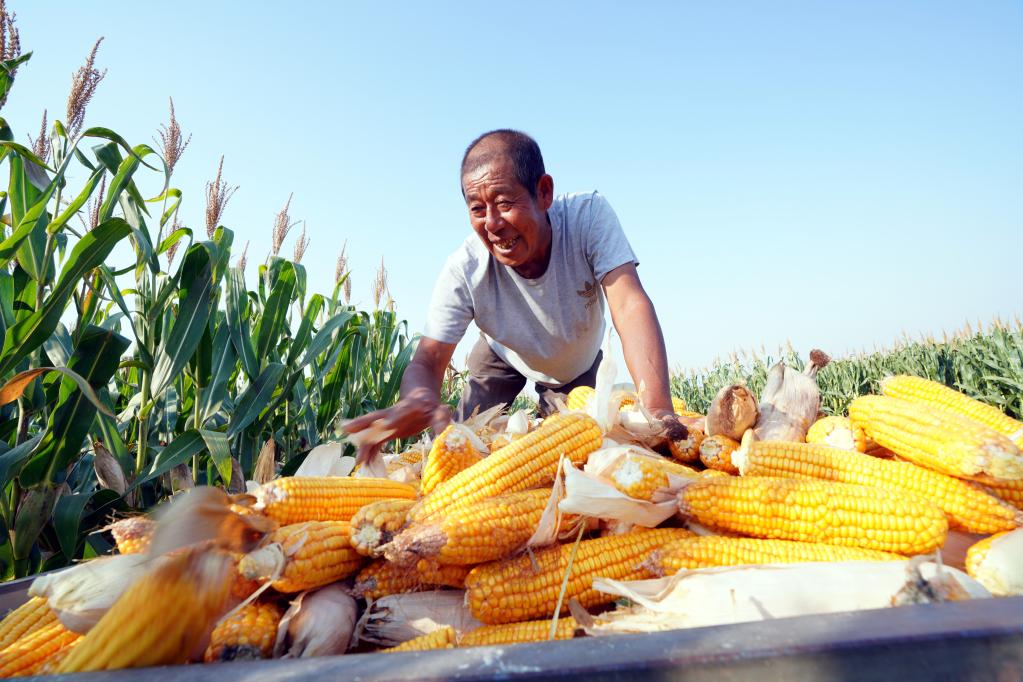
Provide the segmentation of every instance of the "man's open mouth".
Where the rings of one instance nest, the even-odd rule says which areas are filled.
[[[516,237],[508,239],[499,242],[495,242],[494,245],[496,249],[503,252],[507,252],[513,249],[517,244],[520,238],[521,237]]]

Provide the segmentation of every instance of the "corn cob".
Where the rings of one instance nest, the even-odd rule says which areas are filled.
[[[387,653],[413,651],[419,651],[454,648],[456,640],[456,633],[453,627],[449,626],[445,626],[427,634],[407,641],[401,644],[381,651]]]
[[[41,628],[56,622],[57,618],[53,610],[49,607],[45,598],[41,597],[31,597],[27,602],[9,612],[0,623],[0,650]]]
[[[881,381],[881,391],[883,395],[906,400],[928,406],[939,408],[981,423],[1012,440],[1018,448],[1023,449],[1023,422],[1010,417],[995,407],[974,399],[945,385],[919,377],[904,375],[889,376]]]
[[[271,581],[273,589],[283,593],[298,592],[329,584],[357,572],[364,558],[351,547],[350,524],[346,522],[313,522],[284,525],[271,535],[268,544],[245,555],[238,564],[239,573],[250,580],[261,579]]]
[[[650,501],[657,490],[668,488],[668,476],[664,471],[645,458],[635,457],[626,454],[612,472],[611,479],[615,488],[627,496],[637,499]]]
[[[1023,510],[1023,480],[1008,481],[999,479],[991,479],[984,482],[983,485],[1000,499],[1014,506],[1019,509]]]
[[[423,469],[420,491],[423,495],[428,494],[442,482],[451,478],[456,474],[483,459],[483,454],[474,443],[480,441],[468,428],[460,424],[452,423],[434,440]]]
[[[654,563],[664,575],[677,573],[680,569],[691,569],[730,565],[840,561],[880,561],[901,560],[906,558],[898,554],[829,544],[739,537],[705,536],[683,539],[667,544],[658,550]]]
[[[388,499],[416,499],[416,490],[413,486],[387,479],[340,477],[285,477],[265,483],[256,493],[259,505],[265,514],[282,525],[287,525],[308,521],[349,521],[360,508],[372,502]]]
[[[1018,530],[995,534],[981,540],[970,547],[966,553],[965,567],[968,574],[976,579],[995,596],[1007,596],[1023,594],[1023,528]]]
[[[224,613],[228,605],[230,586],[233,581],[233,560],[225,554],[207,550],[189,550],[172,556],[139,579],[125,592],[57,667],[56,673],[64,673],[119,669],[186,662],[193,651],[211,632],[217,619]]]
[[[699,452],[700,446],[705,438],[705,433],[701,430],[695,427],[691,427],[687,429],[687,437],[683,439],[668,441],[670,453],[676,459],[684,463],[692,463],[699,460]]]
[[[699,449],[699,459],[709,469],[721,471],[730,475],[738,475],[738,470],[732,462],[732,453],[739,447],[739,443],[723,435],[716,435],[705,438],[701,443]]]
[[[700,475],[705,472],[672,460],[665,457],[658,457],[650,459],[656,467],[668,474],[673,474],[685,478],[692,478]]]
[[[814,422],[808,430],[805,439],[806,443],[827,445],[836,448],[847,450],[853,450],[857,449],[850,420],[846,417],[840,416],[825,416]]]
[[[36,668],[33,674],[39,676],[55,674],[60,664],[83,640],[83,636],[80,635],[69,643],[48,656]]]
[[[474,616],[485,624],[501,624],[553,616],[574,543],[542,549],[533,555],[485,564],[474,568],[466,578],[466,600]],[[573,561],[563,604],[564,611],[570,599],[575,599],[585,608],[612,601],[614,597],[592,589],[593,578],[600,577],[627,580],[652,577],[648,562],[657,548],[673,540],[692,535],[683,529],[653,529],[642,532],[598,538],[580,542]]]
[[[595,388],[587,386],[578,386],[570,391],[567,397],[567,408],[571,411],[584,411],[588,408],[589,402],[595,397]]]
[[[866,435],[903,458],[950,475],[962,477],[988,476],[1013,480],[1023,478],[1023,453],[1005,436],[980,423],[935,407],[884,396],[867,395],[857,398],[850,404],[849,413],[853,425],[863,429]]]
[[[129,554],[145,552],[150,544],[156,525],[154,521],[144,516],[136,516],[120,520],[110,525],[109,528],[116,544],[119,554]]]
[[[353,589],[354,596],[372,600],[392,594],[412,592],[442,586],[462,588],[469,568],[462,566],[439,565],[433,562],[424,560],[412,567],[406,567],[383,560],[378,560],[363,568],[356,576]]]
[[[457,507],[474,505],[481,500],[504,493],[540,487],[553,481],[561,455],[574,463],[584,462],[589,454],[600,447],[603,437],[598,424],[590,417],[575,412],[550,417],[537,429],[442,483],[423,499],[410,513],[410,521],[418,522],[441,510],[450,511]]]
[[[672,396],[671,401],[672,401],[673,411],[677,414],[685,416],[687,414],[694,414],[687,410],[687,406],[684,400],[678,397]]]
[[[947,515],[950,528],[973,533],[991,533],[1011,529],[1023,524],[1023,513],[965,481],[906,462],[880,459],[823,445],[774,441],[759,441],[748,444],[747,449],[734,456],[745,475],[811,479],[863,485],[917,495],[940,507]]]
[[[714,469],[706,469],[699,472],[698,474],[700,478],[728,477],[732,475],[727,473],[726,472]]]
[[[415,504],[414,500],[381,500],[365,506],[354,515],[351,522],[352,529],[351,544],[356,551],[365,556],[377,556],[381,546],[391,541],[393,537],[405,524],[408,513]]]
[[[204,654],[204,662],[240,660],[253,660],[270,658],[272,653],[282,612],[274,603],[256,601],[245,605],[232,615],[218,623],[211,636],[211,640]]]
[[[57,620],[30,632],[0,651],[0,677],[9,677],[33,675],[37,673],[40,667],[46,664],[49,659],[79,640],[81,635],[69,630]]]
[[[547,641],[549,639],[551,620],[535,620],[497,625],[486,625],[467,632],[458,639],[458,648],[480,646]],[[574,618],[570,617],[559,618],[557,623],[554,638],[556,640],[572,639],[578,627]]]
[[[536,489],[505,494],[482,500],[476,504],[438,513],[426,522],[413,525],[399,533],[385,550],[385,555],[390,561],[400,565],[408,565],[422,558],[432,559],[442,564],[461,565],[472,565],[502,558],[522,548],[537,529],[551,494],[549,489]],[[562,525],[570,524],[570,519],[565,518]]]
[[[920,497],[866,486],[813,480],[744,476],[700,479],[687,485],[679,493],[680,514],[710,529],[769,539],[784,539],[805,542],[819,542],[912,555],[931,552],[943,545],[949,525],[941,509]]]

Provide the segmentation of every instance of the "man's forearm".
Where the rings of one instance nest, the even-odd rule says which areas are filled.
[[[652,304],[647,296],[643,296],[625,307],[615,321],[615,325],[621,339],[625,361],[645,407],[652,410],[672,410],[666,353],[663,335]]]
[[[432,369],[419,363],[413,362],[408,365],[402,379],[400,390],[400,398],[414,398],[429,397],[439,402],[440,398],[440,391],[443,380],[443,373],[438,377]]]

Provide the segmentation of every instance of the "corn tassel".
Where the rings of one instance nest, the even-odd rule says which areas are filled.
[[[936,407],[983,424],[1012,440],[1018,448],[1023,449],[1023,422],[1010,417],[997,408],[970,397],[945,385],[919,377],[903,375],[885,377],[880,383],[882,395],[906,400],[927,406]]]
[[[567,544],[543,549],[533,555],[485,564],[474,568],[466,578],[466,599],[474,616],[485,624],[500,624],[549,617],[555,610],[570,558],[576,545]],[[591,588],[594,577],[629,580],[653,577],[648,563],[657,548],[673,540],[691,536],[690,532],[680,529],[654,529],[641,532],[598,538],[578,543],[561,609],[566,609],[570,599],[575,599],[585,608],[610,602],[614,597]]]
[[[48,605],[45,598],[36,596],[31,598],[19,607],[10,611],[0,623],[0,650],[4,649],[13,643],[41,628],[57,622],[57,616]]]
[[[378,560],[363,568],[356,576],[353,589],[354,596],[374,600],[387,595],[411,592],[442,586],[459,588],[463,587],[469,568],[462,566],[443,566],[424,560],[412,567],[405,567],[383,560]]]
[[[210,642],[204,654],[204,662],[242,660],[254,660],[270,658],[273,651],[279,625],[283,614],[280,608],[273,603],[256,601],[245,605],[232,615],[218,623],[212,633]]]
[[[550,417],[538,428],[439,485],[410,512],[410,521],[421,522],[440,510],[449,512],[458,507],[473,505],[484,499],[504,493],[531,489],[553,482],[560,457],[564,454],[567,459],[577,464],[584,462],[590,453],[596,451],[602,443],[602,433],[596,421],[582,414],[568,413]]]
[[[683,569],[693,569],[719,566],[785,563],[856,561],[884,561],[901,560],[906,557],[893,553],[827,544],[739,537],[703,536],[679,540],[668,544],[659,549],[653,562],[664,575],[674,574]]]
[[[350,521],[356,512],[367,504],[380,500],[393,499],[415,499],[417,492],[414,486],[387,479],[340,477],[285,477],[263,484],[257,492],[257,507],[263,510],[264,514],[282,525],[311,521]]]
[[[381,500],[365,506],[354,515],[351,522],[352,529],[351,544],[356,551],[365,556],[378,556],[382,545],[389,543],[405,524],[409,512],[415,504],[415,500]]]
[[[56,668],[58,673],[82,672],[184,663],[212,630],[217,619],[227,610],[234,561],[227,555],[211,551],[186,551],[170,557],[132,585]]]
[[[439,484],[451,478],[456,474],[483,459],[483,453],[477,446],[482,444],[472,431],[460,424],[452,423],[435,439],[423,468],[420,493],[426,495],[433,491]]]
[[[854,427],[862,428],[866,436],[903,458],[923,466],[957,477],[992,477],[1012,480],[1023,479],[1023,454],[1007,437],[980,423],[933,406],[915,403],[891,397],[867,395],[854,399],[849,408],[850,419]]]
[[[548,641],[550,633],[551,620],[535,620],[529,621],[503,624],[499,625],[486,625],[467,632],[458,639],[458,648],[480,646]],[[558,620],[554,637],[555,640],[573,639],[578,626],[573,617],[563,617]]]
[[[456,633],[453,627],[449,626],[445,626],[432,632],[407,641],[399,645],[386,649],[381,650],[381,653],[387,653],[444,649],[450,649],[455,647],[456,637]]]
[[[55,621],[27,633],[21,638],[0,651],[0,677],[11,677],[32,675],[37,674],[42,666],[46,665],[50,659],[77,642],[82,636],[65,628],[59,621]]]
[[[238,564],[238,570],[244,577],[253,580],[269,580],[275,590],[284,593],[294,593],[326,585],[349,576],[356,572],[365,559],[351,547],[350,524],[346,522],[308,522],[283,526],[271,535],[268,544],[245,555]]]
[[[947,514],[950,528],[967,532],[985,534],[1012,529],[1023,524],[1023,513],[966,481],[918,466],[909,462],[879,459],[862,454],[815,444],[763,441],[750,444],[734,457],[745,475],[809,479],[864,485],[917,495],[940,507]]]
[[[818,542],[911,555],[931,552],[943,545],[949,525],[941,509],[920,497],[859,485],[810,480],[745,476],[744,477],[702,478],[684,487],[679,494],[680,514],[710,529],[768,539],[783,539],[804,542]]]
[[[720,471],[732,475],[738,475],[738,470],[732,462],[732,453],[739,447],[739,443],[723,435],[716,435],[705,438],[699,446],[699,459],[708,469]]]

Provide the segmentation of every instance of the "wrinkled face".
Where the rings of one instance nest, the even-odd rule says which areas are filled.
[[[462,179],[464,193],[473,229],[497,261],[526,274],[538,267],[545,270],[551,241],[551,229],[545,213],[552,203],[553,184],[549,176],[542,178],[535,198],[517,181],[512,162],[506,156],[498,155],[494,159],[467,173]]]

